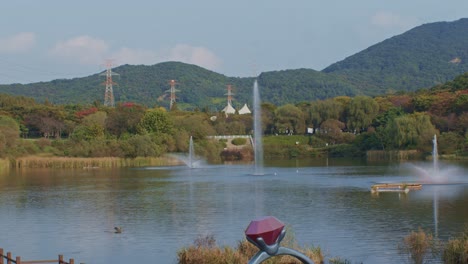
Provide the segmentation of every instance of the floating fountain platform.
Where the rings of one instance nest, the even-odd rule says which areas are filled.
[[[386,192],[402,192],[407,193],[411,190],[419,190],[422,188],[422,184],[418,183],[383,183],[381,184],[376,184],[371,186],[371,192],[373,193]]]

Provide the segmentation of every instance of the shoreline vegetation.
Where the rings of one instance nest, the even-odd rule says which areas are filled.
[[[144,157],[130,158],[108,157],[93,157],[89,158],[79,157],[66,157],[34,155],[30,156],[6,159],[0,159],[0,170],[34,168],[67,169],[88,169],[107,168],[130,167],[165,166],[178,166],[186,164],[176,157],[168,155],[164,155],[160,157]],[[395,161],[424,160],[423,153],[416,150],[407,150],[405,151],[367,151],[365,159],[370,162],[379,161]],[[291,155],[291,151],[286,148],[284,153],[273,153],[273,155],[265,154],[270,158],[283,158],[287,159],[294,158],[308,158],[312,159],[330,156],[327,151],[321,150],[309,150],[308,152],[298,151],[295,155]],[[240,156],[246,158],[244,161],[250,160],[252,156],[244,154],[252,150],[248,147],[235,150],[228,150],[232,155],[236,157]],[[453,155],[441,155],[438,159],[447,160],[466,160],[468,157]],[[338,155],[336,158],[347,157],[344,155]],[[432,159],[430,155],[424,159]],[[237,156],[234,152],[239,152]]]
[[[159,166],[174,166],[181,165],[184,163],[176,158],[171,156],[155,157],[120,158],[116,157],[83,158],[79,157],[52,157],[30,156],[11,159],[0,159],[0,170],[11,169],[36,168],[65,169],[90,169],[105,168],[128,167]]]
[[[97,102],[91,105],[55,105],[49,102],[38,103],[30,98],[0,94],[0,157],[11,161],[8,167],[63,167],[80,168],[84,167],[137,166],[164,164],[168,161],[140,161],[138,157],[163,157],[171,153],[189,153],[189,139],[193,138],[195,154],[213,165],[229,161],[251,161],[254,153],[245,140],[226,141],[210,139],[214,136],[253,135],[253,116],[248,114],[227,114],[222,111],[213,111],[208,107],[199,107],[189,110],[180,110],[176,104],[170,109],[159,106],[150,107],[131,102],[120,102],[114,107],[103,106]],[[264,159],[321,158],[351,158],[373,160],[424,160],[431,156],[433,137],[437,136],[439,154],[451,159],[468,158],[468,72],[442,85],[412,93],[391,93],[374,97],[364,96],[344,96],[277,106],[265,101],[260,105]],[[91,158],[86,162],[69,157]],[[43,159],[30,158],[37,156],[47,158]],[[68,157],[60,159],[51,157]]]

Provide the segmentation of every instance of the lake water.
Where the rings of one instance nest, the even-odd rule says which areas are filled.
[[[201,165],[193,169],[182,167],[152,167],[144,168],[69,170],[19,170],[0,175],[0,246],[25,260],[50,259],[64,253],[65,259],[74,258],[76,263],[163,263],[177,263],[176,252],[184,246],[190,246],[198,236],[214,235],[218,245],[234,246],[244,238],[244,232],[250,221],[260,216],[274,216],[286,224],[300,245],[320,246],[328,258],[338,256],[356,263],[401,263],[397,247],[404,237],[420,227],[445,240],[460,233],[468,222],[468,169],[461,164],[441,165],[440,172],[448,175],[444,182],[424,185],[422,189],[405,194],[391,193],[371,194],[370,185],[379,182],[421,181],[421,176],[415,171],[430,170],[431,164],[372,164],[339,160],[285,161],[265,161],[264,175],[253,175],[253,165]],[[120,235],[113,232],[114,226],[123,226],[123,231]]]

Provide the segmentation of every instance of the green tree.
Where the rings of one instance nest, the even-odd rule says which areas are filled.
[[[429,115],[422,113],[415,113],[397,117],[391,121],[387,127],[386,136],[387,141],[393,148],[402,149],[418,149],[428,151],[432,148],[432,137],[438,133],[431,121]]]
[[[320,115],[322,120],[327,120],[332,119],[339,120],[343,114],[344,108],[343,104],[333,99],[326,99],[328,100],[321,101],[319,105],[319,113]]]
[[[454,132],[445,132],[447,133],[443,133],[437,138],[438,142],[439,153],[442,154],[452,154],[457,152],[463,150],[464,138],[463,136]]]
[[[217,134],[213,127],[212,123],[213,123],[205,113],[191,113],[187,112],[183,113],[182,112],[176,115],[171,115],[174,121],[174,126],[180,130],[184,130],[195,139],[203,139],[207,136],[213,135]],[[217,119],[215,122],[220,122],[226,125],[224,116],[218,121]]]
[[[140,129],[143,133],[172,133],[173,128],[173,124],[168,113],[162,108],[156,109],[150,109],[146,111],[138,125]]]
[[[321,123],[327,120],[331,119],[336,120],[340,120],[343,114],[344,110],[344,105],[341,101],[334,99],[327,99],[325,100],[321,100],[310,103],[308,110],[310,111],[307,114],[309,122],[313,127],[315,132],[315,128],[321,127]]]
[[[4,157],[5,156],[15,149],[19,138],[20,132],[19,125],[12,117],[0,115],[0,156]]]
[[[359,133],[364,131],[371,125],[374,118],[378,115],[379,111],[379,106],[375,100],[367,96],[357,96],[352,98],[348,105],[347,110],[348,117],[347,122],[347,126],[349,131],[354,131]]]
[[[35,131],[42,136],[47,138],[50,137],[54,137],[59,138],[63,130],[65,129],[65,125],[64,121],[65,117],[65,113],[61,108],[50,105],[39,105],[39,106],[32,108],[28,114],[24,117],[24,121],[29,131]]]
[[[277,108],[275,112],[276,120],[275,124],[277,128],[281,131],[292,130],[296,134],[303,134],[305,130],[305,125],[304,116],[301,110],[297,107],[291,104],[288,104]]]
[[[433,103],[434,99],[434,97],[430,95],[426,94],[421,94],[414,97],[413,98],[412,102],[415,110],[420,112],[427,111],[429,110]]]
[[[453,107],[453,111],[457,113],[457,114],[461,114],[464,112],[468,112],[468,94],[461,94],[456,97]]]
[[[114,108],[108,109],[108,114],[106,120],[106,128],[107,132],[120,138],[122,135],[129,134],[133,134],[137,133],[137,127],[143,115],[145,114],[146,108],[140,105],[134,104],[120,104]]]
[[[335,119],[329,119],[321,123],[320,130],[322,137],[323,137],[327,138],[330,143],[334,144],[338,143],[342,143],[343,135],[343,129],[345,128],[345,124]]]
[[[262,127],[264,134],[271,134],[275,133],[275,122],[274,124],[275,116],[275,111],[277,107],[274,105],[270,103],[262,103],[261,105],[262,123]],[[253,129],[253,120],[252,115],[250,115],[252,122],[250,127],[250,131],[254,130]]]
[[[155,156],[159,156],[164,152],[164,148],[153,141],[150,135],[146,134],[147,135],[133,135],[127,139],[125,141],[122,145],[122,148],[125,156],[130,158],[141,157]]]

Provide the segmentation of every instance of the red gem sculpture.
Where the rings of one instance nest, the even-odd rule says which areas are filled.
[[[277,239],[284,227],[284,224],[274,217],[272,216],[267,216],[265,217],[259,218],[251,221],[251,222],[245,231],[245,235],[254,241],[261,236],[267,245],[271,245],[275,243]]]

